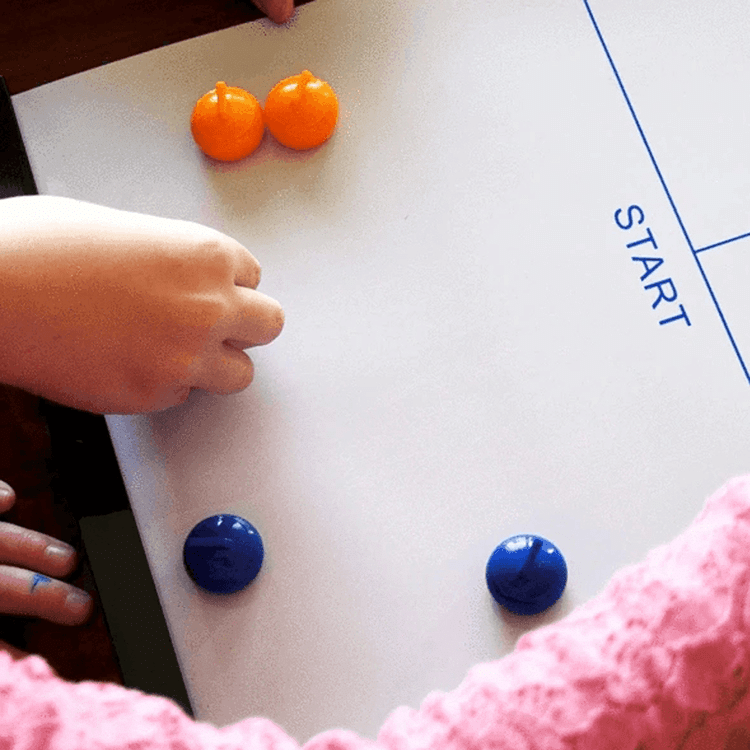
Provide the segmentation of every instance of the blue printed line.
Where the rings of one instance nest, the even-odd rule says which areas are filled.
[[[699,248],[694,251],[696,253],[704,252],[742,239],[750,238],[750,232],[748,233],[742,234],[707,246]]]
[[[687,243],[693,253],[694,251],[692,243],[679,213],[649,144],[621,78],[594,16],[589,4],[589,0],[583,0],[585,7],[609,62],[623,96],[654,168]]]
[[[588,0],[582,0],[612,70],[650,159],[677,221],[694,258],[700,274],[707,289],[737,358],[748,382],[750,385],[750,375],[711,286],[699,259],[697,253],[710,248],[703,248],[699,251],[695,250],[663,176],[646,137],[618,71],[592,11]]]

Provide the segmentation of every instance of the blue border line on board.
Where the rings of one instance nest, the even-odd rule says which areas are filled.
[[[745,239],[750,238],[750,232],[749,232],[718,242],[699,248],[695,249],[694,253],[698,253],[713,249],[736,241]]]
[[[650,146],[618,71],[592,11],[588,0],[582,0],[618,84],[649,157],[686,241],[696,262],[701,275],[742,369],[749,384],[750,384],[750,375],[721,309],[698,256],[689,236]],[[710,248],[701,248],[705,250]]]

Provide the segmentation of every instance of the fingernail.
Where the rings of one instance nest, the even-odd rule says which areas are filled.
[[[0,482],[0,501],[8,499],[13,493],[12,488],[4,482]]]
[[[67,597],[66,602],[66,606],[69,610],[77,612],[81,611],[87,608],[91,601],[91,597],[84,592],[76,590],[70,593]]]
[[[46,547],[45,553],[46,557],[54,561],[58,561],[59,562],[68,560],[74,553],[73,548],[65,545],[57,544],[52,544]]]

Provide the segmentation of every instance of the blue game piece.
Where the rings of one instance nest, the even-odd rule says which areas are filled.
[[[205,519],[196,525],[187,537],[184,546],[184,562],[187,572],[196,584],[209,592],[225,594],[233,593],[242,589],[255,579],[262,565],[264,554],[263,544],[260,535],[253,525],[239,516],[228,514],[220,514]]]
[[[489,558],[486,571],[487,585],[495,601],[515,614],[530,615],[537,614],[552,606],[561,597],[567,582],[567,566],[561,553],[547,540],[539,536],[522,534],[508,538],[497,547]]]

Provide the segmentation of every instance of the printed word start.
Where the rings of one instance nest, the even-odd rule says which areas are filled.
[[[638,265],[640,280],[645,291],[656,295],[651,305],[653,310],[658,310],[660,315],[659,324],[665,325],[682,320],[687,327],[691,325],[687,312],[679,301],[677,288],[671,277],[665,275],[664,270],[660,270],[665,263],[664,258],[654,254],[659,248],[651,228],[643,225],[645,221],[645,212],[637,205],[632,205],[625,209],[617,209],[614,214],[615,222],[620,229],[630,232],[634,239],[626,244],[627,249],[638,254],[631,256],[631,260]]]

